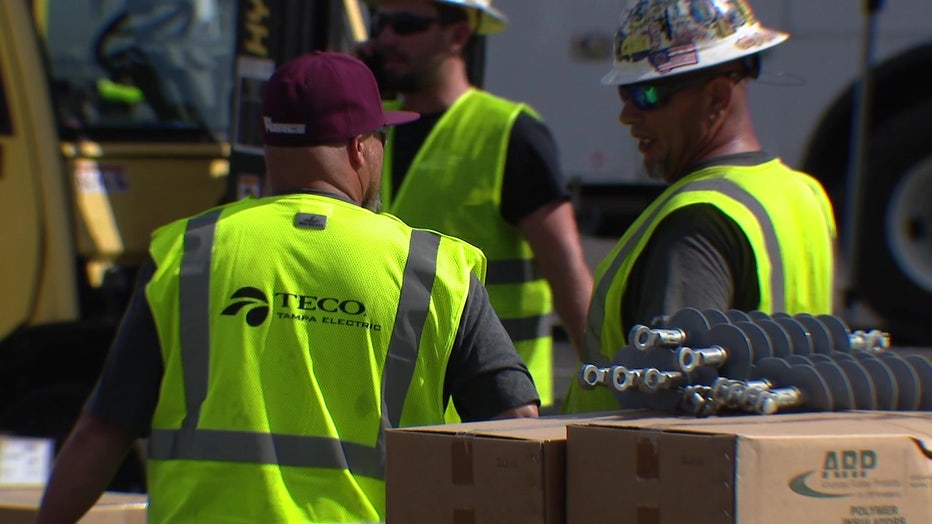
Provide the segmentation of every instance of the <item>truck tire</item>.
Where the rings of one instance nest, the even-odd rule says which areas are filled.
[[[900,345],[905,342],[927,344],[932,342],[932,261],[932,149],[929,141],[932,136],[932,99],[889,117],[871,135],[867,173],[863,181],[860,224],[857,240],[855,276],[861,296],[890,323],[887,327]]]

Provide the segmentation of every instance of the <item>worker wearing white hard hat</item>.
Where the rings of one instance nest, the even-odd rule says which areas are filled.
[[[616,86],[622,107],[619,118],[637,144],[647,174],[670,185],[641,215],[597,268],[583,347],[585,365],[638,367],[624,349],[629,331],[636,325],[658,326],[656,320],[691,306],[701,311],[725,310],[825,314],[832,313],[834,219],[831,205],[819,181],[784,164],[778,157],[764,151],[755,133],[748,100],[748,82],[758,77],[761,53],[788,39],[788,34],[762,26],[745,0],[636,0],[624,11],[615,37],[613,64],[601,83]],[[617,392],[608,388],[583,389],[588,384],[572,383],[564,407],[569,413],[626,407],[672,408],[668,399],[641,392]]]
[[[491,301],[532,374],[545,407],[553,403],[553,346],[551,313],[556,312],[576,348],[580,345],[592,279],[583,254],[574,210],[558,158],[556,142],[538,114],[528,105],[498,97],[473,84],[468,69],[470,47],[479,37],[504,30],[508,18],[487,0],[380,0],[376,1],[369,49],[376,55],[382,91],[399,95],[393,104],[423,115],[411,129],[394,129],[386,147],[382,189],[383,208],[413,226],[428,228],[459,237],[481,248],[490,260],[486,283]]]

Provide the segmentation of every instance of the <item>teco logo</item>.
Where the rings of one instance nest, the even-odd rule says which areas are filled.
[[[328,297],[322,297],[311,295],[301,295],[293,293],[281,292],[275,292],[274,297],[280,300],[280,307],[294,310],[315,311],[319,310],[328,313],[342,313],[348,315],[363,315],[366,310],[365,304],[359,301],[350,299],[343,299]]]
[[[235,316],[243,307],[251,306],[245,314],[245,318],[248,325],[256,327],[262,324],[267,318],[269,313],[268,300],[263,292],[256,288],[250,287],[242,287],[229,298],[234,301],[223,310],[222,315]]]

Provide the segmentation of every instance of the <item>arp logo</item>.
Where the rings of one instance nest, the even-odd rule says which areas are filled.
[[[242,308],[249,307],[245,315],[246,322],[249,326],[256,327],[262,324],[267,318],[269,313],[268,300],[263,292],[256,288],[252,287],[243,287],[236,291],[231,297],[232,302],[222,311],[222,315],[236,316]]]
[[[840,452],[831,451],[826,453],[822,475],[823,479],[830,479],[866,478],[869,471],[875,469],[877,465],[877,461],[876,452],[869,450],[858,451],[850,450],[845,450]]]
[[[818,498],[836,498],[850,496],[850,493],[831,493],[813,488],[810,484],[810,479],[817,471],[824,482],[835,482],[850,479],[863,479],[867,477],[870,471],[876,469],[878,459],[875,451],[869,450],[844,450],[840,451],[828,451],[825,456],[821,471],[813,470],[800,474],[792,478],[789,484],[791,490],[803,496]]]

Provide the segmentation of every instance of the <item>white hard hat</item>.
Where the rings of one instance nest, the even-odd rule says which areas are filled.
[[[481,35],[489,35],[498,33],[504,30],[508,22],[507,16],[499,10],[491,6],[491,0],[434,0],[435,2],[449,4],[465,8],[473,9],[478,11],[479,15],[475,32]]]
[[[762,27],[745,0],[630,0],[614,39],[613,68],[602,79],[602,85],[626,85],[698,70],[754,54],[779,44],[788,38],[790,34]]]

